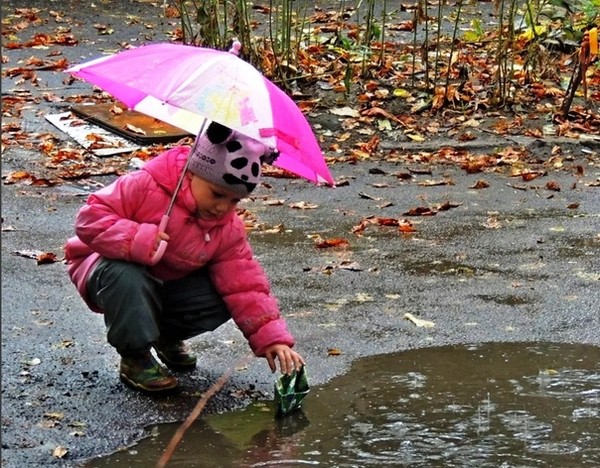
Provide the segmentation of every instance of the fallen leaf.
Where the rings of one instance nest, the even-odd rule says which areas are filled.
[[[497,229],[501,227],[501,225],[496,216],[492,216],[487,219],[485,224],[483,225],[487,228],[492,229]]]
[[[422,135],[418,134],[410,134],[405,135],[412,140],[417,142],[421,142],[425,141],[425,139]]]
[[[431,169],[423,168],[419,168],[413,167],[408,169],[410,173],[415,174],[427,175],[431,175],[432,173]]]
[[[417,185],[422,186],[437,186],[450,185],[454,185],[454,182],[450,179],[445,179],[441,180],[426,180],[418,182]]]
[[[285,202],[284,200],[278,199],[269,199],[264,202],[265,205],[270,206],[283,206]]]
[[[360,303],[368,302],[372,302],[374,300],[372,296],[366,293],[359,293],[357,294],[356,295],[356,300]]]
[[[530,172],[525,172],[521,173],[521,178],[525,181],[530,181],[535,179],[543,175],[544,174],[543,172],[533,171],[528,171]]]
[[[62,446],[57,446],[53,451],[52,453],[55,458],[63,459],[68,453],[68,449]]]
[[[416,208],[412,208],[406,212],[403,213],[404,216],[433,216],[437,213],[434,211],[431,208],[427,207],[414,207]]]
[[[449,210],[453,208],[456,208],[462,205],[462,203],[452,203],[448,201],[446,201],[436,207],[436,211],[445,211]]]
[[[328,356],[338,356],[342,354],[342,352],[340,349],[336,348],[328,348],[327,352]]]
[[[381,197],[375,197],[367,194],[363,192],[359,192],[358,195],[362,198],[376,201],[380,201],[381,199]]]
[[[329,109],[331,110],[329,112],[335,115],[347,117],[352,117],[356,118],[360,117],[360,113],[355,109],[345,106],[347,107]]]
[[[309,203],[308,202],[300,201],[302,202],[293,203],[289,205],[290,208],[299,209],[315,209],[319,206],[318,205]]]
[[[488,188],[490,185],[487,181],[480,179],[474,185],[469,187],[469,188],[476,189],[481,189]]]
[[[130,131],[137,134],[146,135],[146,132],[142,129],[131,124],[126,124],[125,128]]]
[[[330,238],[332,239],[327,239],[319,241],[314,245],[318,248],[322,248],[341,247],[348,247],[350,244],[348,240],[343,238]]]
[[[416,232],[416,230],[410,221],[406,220],[400,220],[398,225],[399,231],[405,233],[409,233]]]
[[[278,234],[284,232],[285,232],[285,228],[284,224],[279,224],[270,228],[266,228],[260,231],[263,233],[270,234]]]
[[[412,314],[407,312],[404,316],[404,318],[410,321],[415,325],[418,327],[430,328],[435,326],[435,323],[431,321],[423,320],[416,317]]]
[[[363,271],[362,269],[357,262],[343,261],[339,266],[340,269],[351,271]]]
[[[80,421],[72,421],[68,423],[67,426],[77,428],[82,428],[87,426],[88,425],[84,422]]]
[[[553,181],[548,181],[546,184],[546,189],[553,191],[557,191],[557,192],[561,190],[560,186],[558,183],[558,182],[551,180]]]
[[[60,349],[64,349],[69,348],[74,346],[75,344],[73,341],[64,339],[66,340],[63,340],[59,343],[55,345],[52,346],[55,348]]]
[[[24,250],[20,251],[16,251],[12,253],[15,255],[20,256],[37,260],[37,265],[52,263],[56,262],[57,260],[56,254],[50,252],[46,252],[30,250]]]

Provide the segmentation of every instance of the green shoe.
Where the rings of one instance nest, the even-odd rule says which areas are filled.
[[[167,372],[154,358],[149,351],[140,355],[122,356],[120,366],[120,377],[123,382],[133,388],[151,393],[156,393],[165,392],[174,389],[178,383],[175,377],[171,376]]]
[[[196,355],[191,352],[186,344],[182,341],[167,342],[159,339],[155,346],[155,349],[158,356],[169,368],[182,371],[191,371],[196,367],[197,359]]]

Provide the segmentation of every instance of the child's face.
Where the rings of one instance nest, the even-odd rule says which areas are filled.
[[[197,208],[200,218],[209,220],[221,218],[236,208],[241,199],[239,195],[224,188],[209,182],[195,175],[191,174],[191,191],[196,203]]]

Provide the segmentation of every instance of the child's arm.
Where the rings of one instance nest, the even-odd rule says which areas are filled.
[[[91,195],[84,206],[80,210],[77,216],[75,230],[78,237],[87,245],[102,256],[146,264],[150,263],[152,253],[156,250],[160,235],[156,220],[145,220],[141,222],[135,220],[135,215],[148,198],[147,178],[139,172],[136,176],[130,175],[121,177],[112,184]]]

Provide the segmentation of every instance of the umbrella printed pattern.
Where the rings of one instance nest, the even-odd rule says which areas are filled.
[[[241,59],[234,53],[177,44],[160,43],[142,46],[71,67],[67,72],[98,86],[134,110],[159,119],[193,134],[198,135],[206,120],[215,121],[257,140],[281,153],[274,165],[298,175],[312,182],[334,185],[334,181],[328,169],[316,138],[305,116],[292,99],[250,64]]]

